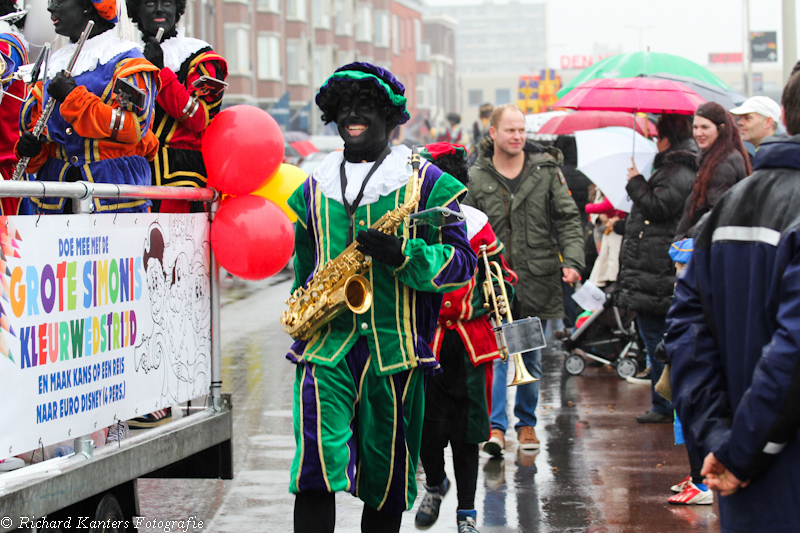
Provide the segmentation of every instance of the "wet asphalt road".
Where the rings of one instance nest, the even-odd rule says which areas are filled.
[[[545,352],[536,432],[542,443],[539,453],[518,452],[514,431],[508,431],[505,458],[500,460],[481,455],[476,503],[479,529],[482,533],[519,532],[529,533],[562,532],[719,532],[717,505],[684,507],[668,505],[669,487],[689,474],[685,447],[672,445],[672,425],[638,425],[634,417],[647,410],[650,387],[625,383],[608,367],[588,367],[582,376],[572,377],[563,372],[561,356],[552,347]],[[256,532],[273,533],[292,532],[293,496],[287,492],[289,469],[294,451],[290,400],[295,367],[283,358],[290,341],[277,322],[290,285],[286,273],[256,284],[227,284],[223,297],[223,391],[233,393],[235,480],[139,480],[139,495],[142,514],[149,519],[176,520],[193,517],[204,522],[203,528],[188,531],[236,533]],[[337,532],[359,533],[361,502],[348,494],[337,495]],[[455,532],[456,497],[454,491],[444,499],[439,520],[428,532]],[[402,532],[414,532],[414,513],[422,498],[418,496],[414,510],[404,514]],[[162,532],[164,528],[144,527],[140,532]],[[452,464],[448,459],[448,476],[454,481]],[[419,470],[420,493],[425,475]]]

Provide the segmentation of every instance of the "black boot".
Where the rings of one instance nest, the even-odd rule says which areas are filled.
[[[335,528],[335,495],[332,493],[316,491],[310,491],[308,492],[302,492],[296,495],[294,510],[294,533],[333,533]]]
[[[362,515],[361,529],[362,533],[398,533],[400,529],[402,514],[391,514],[378,511],[370,507],[365,504]]]

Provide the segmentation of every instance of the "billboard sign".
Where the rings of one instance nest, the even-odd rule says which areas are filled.
[[[709,64],[715,65],[716,64],[741,64],[743,55],[740,51],[735,53],[709,53]]]
[[[755,63],[758,62],[777,62],[778,58],[777,49],[777,39],[776,32],[751,32],[751,61]]]
[[[144,213],[33,217],[0,217],[0,378],[6,402],[0,412],[0,459],[77,437],[208,393],[210,382],[210,312],[209,223],[206,214],[172,214]]]

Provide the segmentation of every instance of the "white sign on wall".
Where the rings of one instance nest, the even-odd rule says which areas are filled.
[[[0,415],[0,459],[84,435],[122,421],[137,417],[208,393],[210,381],[210,293],[208,223],[206,214],[154,214],[0,217],[0,382],[5,396]]]

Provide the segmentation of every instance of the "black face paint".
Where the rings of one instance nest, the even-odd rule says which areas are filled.
[[[140,20],[139,25],[140,29],[145,36],[154,37],[160,28],[164,28],[164,35],[163,39],[167,39],[176,35],[177,11],[178,8],[176,0],[143,0],[139,5],[138,15]]]
[[[387,120],[383,109],[372,102],[360,98],[356,98],[351,102],[342,103],[337,111],[336,120],[339,133],[344,140],[346,156],[356,154],[364,160],[373,161],[381,153],[388,143]]]
[[[81,0],[51,0],[48,4],[47,10],[51,13],[51,19],[54,25],[55,33],[68,37],[71,42],[76,42],[85,28],[93,13],[94,8],[90,6],[88,13],[84,13],[85,5]]]

